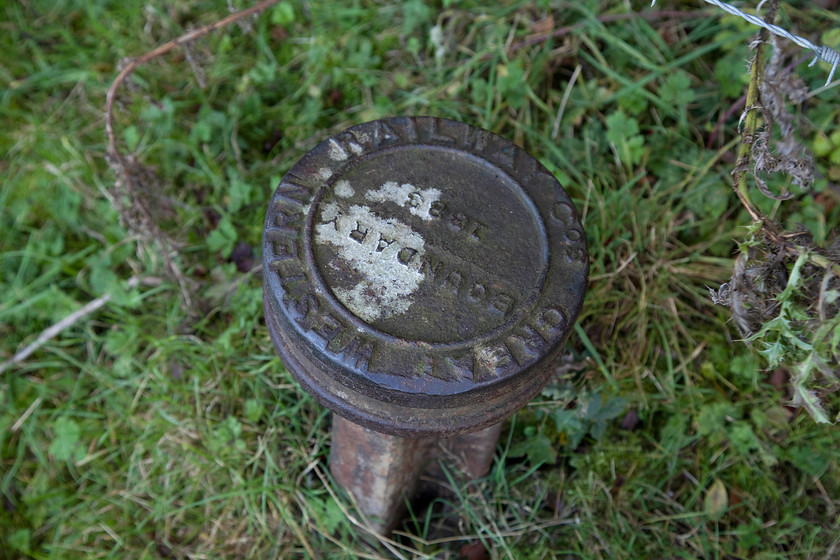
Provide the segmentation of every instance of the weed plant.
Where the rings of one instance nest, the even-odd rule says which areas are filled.
[[[115,132],[129,167],[109,168],[103,113],[106,92],[124,61],[245,6],[239,0],[20,1],[2,3],[0,25],[0,120],[0,360],[8,360],[42,332],[92,301],[103,303],[0,374],[0,558],[704,558],[839,558],[840,554],[840,441],[837,429],[796,408],[785,354],[801,339],[794,330],[776,360],[759,341],[747,346],[728,309],[713,304],[708,291],[731,279],[739,251],[749,253],[754,220],[731,186],[739,147],[739,101],[749,90],[752,26],[697,2],[658,3],[656,7],[592,0],[389,2],[372,0],[280,2],[257,18],[247,18],[143,65],[127,79],[115,102]],[[390,540],[366,534],[351,501],[328,477],[329,415],[293,382],[272,349],[262,317],[259,246],[267,199],[285,171],[320,140],[351,125],[384,116],[430,114],[485,127],[523,146],[554,173],[572,196],[584,220],[591,258],[591,280],[585,307],[556,376],[541,395],[506,424],[491,474],[409,520]],[[830,247],[840,211],[837,87],[787,104],[797,141],[815,154],[812,186],[795,191],[787,178],[767,178],[769,191],[796,193],[784,203],[754,194],[755,207],[792,232],[801,223],[820,247]],[[776,20],[800,34],[836,44],[840,15],[807,3],[783,3]],[[774,47],[809,92],[823,86],[825,69],[797,63],[803,53],[780,42]],[[156,230],[131,215],[135,203],[119,185],[128,172]],[[792,324],[797,329],[818,315],[836,317],[836,295],[823,293],[823,307]],[[814,390],[826,411],[837,405],[826,376]],[[782,263],[786,275],[818,273],[795,258]],[[796,306],[799,296],[783,288],[772,293],[779,306]]]

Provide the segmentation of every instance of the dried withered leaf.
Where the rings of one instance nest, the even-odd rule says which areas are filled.
[[[531,29],[534,34],[541,35],[551,33],[554,29],[554,24],[555,24],[553,15],[549,14],[549,15],[537,21],[532,24]]]
[[[729,504],[728,493],[726,487],[721,479],[716,478],[709,488],[704,499],[704,511],[711,520],[717,520],[721,519],[727,509]]]
[[[620,425],[621,429],[632,431],[638,427],[639,421],[639,416],[635,409],[631,408],[626,414]]]
[[[252,245],[240,240],[235,245],[229,258],[229,261],[235,263],[237,270],[243,273],[248,272],[254,268],[256,262]]]
[[[779,390],[783,390],[786,385],[789,375],[786,369],[780,367],[775,369],[772,373],[770,377],[770,383],[775,389]]]
[[[487,560],[489,557],[489,553],[483,544],[479,541],[474,541],[461,547],[459,551],[460,556],[468,560]]]
[[[766,196],[775,200],[786,200],[794,197],[791,192],[776,194],[772,193],[764,180],[760,177],[759,173],[786,173],[791,176],[793,184],[805,189],[809,188],[814,178],[814,166],[812,154],[795,138],[794,117],[788,109],[788,101],[795,104],[806,100],[808,90],[801,78],[785,65],[783,52],[772,35],[769,40],[773,46],[772,55],[765,66],[762,79],[759,83],[760,110],[764,121],[764,127],[756,136],[752,144],[751,154],[754,161],[753,173],[758,189]],[[778,126],[782,137],[775,143],[770,142],[774,123]]]

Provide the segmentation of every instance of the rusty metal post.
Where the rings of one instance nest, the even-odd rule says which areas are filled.
[[[333,444],[331,448],[330,463],[331,472],[339,485],[351,492],[373,527],[381,533],[387,533],[397,521],[403,505],[424,469],[436,442],[433,438],[405,438],[374,431],[334,415],[332,427]]]
[[[588,254],[581,224],[567,194],[548,171],[522,149],[492,133],[457,122],[429,117],[405,117],[360,124],[322,142],[289,170],[274,193],[266,217],[263,242],[265,318],[273,341],[290,372],[318,401],[334,411],[331,469],[337,482],[352,493],[377,530],[387,533],[398,520],[401,507],[422,472],[439,476],[438,459],[456,466],[466,479],[484,476],[489,469],[502,421],[530,400],[548,381],[583,301],[588,275]]]
[[[335,480],[344,488],[352,493],[374,529],[382,533],[388,533],[398,521],[406,500],[410,498],[421,474],[438,481],[444,481],[441,461],[454,468],[464,480],[473,480],[484,476],[489,472],[502,426],[501,422],[480,431],[444,439],[426,438],[405,438],[371,430],[336,415],[333,419],[332,428],[333,443],[330,456],[330,467]]]

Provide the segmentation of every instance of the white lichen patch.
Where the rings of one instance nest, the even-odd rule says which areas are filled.
[[[362,154],[364,150],[362,146],[357,143],[351,141],[348,145],[351,151],[356,155],[360,155]]]
[[[341,212],[340,208],[337,203],[332,202],[328,202],[321,207],[321,220],[323,223],[322,225],[332,221],[339,216]]]
[[[331,138],[329,141],[329,150],[328,152],[330,159],[334,160],[339,162],[347,160],[349,156],[348,154],[337,141]]]
[[[318,170],[318,174],[322,179],[326,180],[330,178],[333,174],[332,170],[328,168],[321,168]]]
[[[494,348],[481,346],[476,348],[474,356],[475,361],[476,371],[482,370],[491,372],[495,375],[499,368],[508,358],[503,347],[496,347]]]
[[[355,193],[349,181],[345,180],[340,180],[335,183],[334,191],[337,196],[344,198],[348,198],[352,197]]]
[[[426,221],[434,219],[430,214],[430,210],[433,203],[439,200],[441,193],[438,189],[433,188],[425,189],[419,189],[412,184],[406,183],[401,185],[394,181],[390,181],[385,183],[376,190],[372,190],[365,193],[365,198],[374,202],[383,202],[390,201],[402,207],[408,207],[410,213]]]
[[[354,314],[368,322],[405,312],[412,305],[412,296],[425,276],[409,263],[414,257],[423,255],[425,242],[422,237],[408,226],[395,219],[383,219],[373,213],[369,207],[353,205],[343,211],[335,202],[322,205],[319,223],[316,227],[316,243],[332,245],[346,265],[361,277],[361,281],[351,289],[334,287],[335,296]]]

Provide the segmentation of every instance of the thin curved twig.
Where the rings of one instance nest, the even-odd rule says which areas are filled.
[[[113,297],[112,293],[106,293],[83,306],[41,332],[35,340],[19,351],[13,356],[0,364],[0,374],[14,366],[22,362],[47,342],[85,317],[93,313],[110,302]],[[143,280],[135,275],[128,279],[126,285],[130,290],[135,287]]]
[[[191,31],[157,47],[132,60],[117,76],[107,92],[105,108],[106,132],[108,140],[108,153],[113,156],[121,158],[114,132],[113,117],[113,109],[117,91],[123,83],[138,67],[147,62],[171,51],[176,47],[189,43],[211,32],[219,29],[250,15],[260,12],[279,2],[279,0],[265,0],[251,7],[228,16],[218,21]]]
[[[126,188],[130,202],[139,213],[143,225],[151,231],[151,237],[163,246],[162,251],[167,267],[179,285],[186,307],[192,307],[188,287],[188,280],[172,258],[169,238],[158,227],[149,210],[138,193],[129,169],[133,166],[120,150],[114,130],[114,107],[118,90],[132,73],[143,64],[169,52],[179,46],[183,46],[211,32],[264,10],[280,1],[278,0],[264,0],[253,6],[235,13],[215,22],[191,31],[157,47],[130,61],[119,73],[107,91],[105,107],[105,125],[107,140],[107,148],[106,153],[110,164]]]

